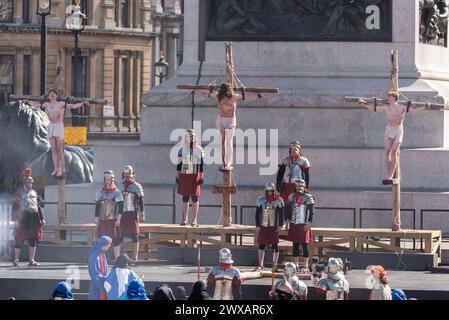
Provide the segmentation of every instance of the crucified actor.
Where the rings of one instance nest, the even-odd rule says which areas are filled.
[[[46,112],[50,121],[48,128],[48,135],[51,147],[54,170],[51,175],[61,179],[64,169],[64,124],[64,109],[76,109],[85,106],[89,106],[89,102],[87,100],[81,103],[74,104],[70,104],[63,101],[57,101],[58,95],[55,89],[50,89],[45,97],[47,101],[43,103],[26,100],[20,101],[36,109],[39,109]]]
[[[376,112],[385,112],[387,121],[387,124],[385,134],[384,148],[385,152],[385,176],[384,180],[392,180],[398,161],[401,143],[402,145],[404,131],[403,124],[406,111],[411,114],[430,109],[430,104],[428,101],[425,106],[421,107],[410,108],[410,105],[405,105],[397,103],[399,96],[399,92],[395,91],[389,91],[387,94],[387,104],[383,105],[377,105],[375,101],[373,105],[363,99],[359,99],[358,103],[366,107],[370,110]]]
[[[232,170],[233,152],[233,139],[236,128],[236,120],[237,100],[242,99],[247,100],[266,99],[262,94],[246,93],[244,97],[236,93],[229,82],[225,83],[221,84],[216,92],[211,92],[203,90],[198,90],[200,94],[214,99],[218,107],[218,115],[216,123],[217,128],[220,132],[222,140],[221,139],[222,147],[222,158],[223,166],[219,169],[224,170]]]

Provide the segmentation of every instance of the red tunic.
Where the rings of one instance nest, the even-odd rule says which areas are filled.
[[[178,194],[180,194],[183,196],[200,196],[201,190],[201,188],[198,182],[200,179],[200,175],[199,173],[193,174],[185,174],[181,173],[179,176],[178,187]]]
[[[288,240],[294,242],[292,243],[297,243],[304,244],[312,242],[312,236],[311,229],[310,227],[306,233],[304,230],[304,226],[307,224],[296,224],[290,223],[290,225],[288,233]]]
[[[40,221],[32,228],[26,229],[23,222],[23,218],[21,222],[19,225],[19,227],[14,229],[15,240],[18,241],[31,240],[36,239],[41,240],[42,238],[42,221],[38,220]],[[39,214],[37,213],[32,213],[37,215]]]
[[[120,236],[120,229],[116,227],[115,228],[116,219],[107,220],[103,220],[99,219],[99,225],[97,231],[97,238],[99,238],[102,236],[108,236],[113,240],[118,239]]]
[[[281,196],[284,201],[285,205],[286,206],[290,206],[289,201],[288,203],[288,198],[290,195],[291,194],[295,192],[295,183],[283,182],[281,192]]]
[[[264,244],[268,245],[277,244],[279,243],[279,234],[280,233],[276,232],[277,227],[266,227],[260,226],[260,230],[257,241],[258,244]]]
[[[135,212],[123,212],[120,223],[120,230],[121,236],[126,236],[135,234],[139,234],[139,217],[137,213]]]

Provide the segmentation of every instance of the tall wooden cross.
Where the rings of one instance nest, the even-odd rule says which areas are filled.
[[[58,221],[60,224],[64,224],[66,220],[65,203],[65,174],[63,174],[62,178],[58,180],[58,203],[57,207],[58,217]],[[107,101],[103,99],[91,98],[70,97],[58,96],[58,101],[64,101],[71,104],[79,103],[87,101],[91,104],[103,105],[107,104]],[[10,95],[10,100],[21,100],[38,101],[42,103],[46,101],[46,96],[17,95]],[[63,164],[64,169],[66,164]],[[62,161],[65,161],[64,157]]]
[[[231,213],[232,205],[232,194],[237,193],[237,186],[233,183],[232,174],[232,169],[230,170],[220,170],[223,174],[223,185],[214,186],[212,192],[215,194],[223,194],[222,206],[223,222],[223,227],[228,227],[232,225],[232,217]],[[226,76],[226,81],[231,84],[231,88],[236,92],[241,94],[243,99],[245,99],[245,92],[260,93],[279,93],[279,88],[269,88],[236,86],[234,76],[234,68],[232,50],[232,42],[225,42],[225,48]],[[177,89],[198,90],[207,90],[211,92],[218,89],[220,85],[178,85]]]
[[[400,181],[401,183],[400,160],[400,150],[398,150],[397,159],[397,163],[392,180],[384,180],[381,182],[385,185],[392,185],[392,231],[399,231],[401,228],[400,205],[401,191]],[[399,72],[398,63],[398,50],[391,50],[391,76],[390,91],[398,92],[398,76]],[[378,104],[388,104],[387,99],[352,97],[345,97],[345,102],[357,102],[361,99],[368,101],[373,101],[375,105]],[[410,101],[398,101],[398,103],[406,105],[409,107],[415,106],[419,106],[421,107],[426,105],[426,103]],[[445,105],[442,104],[430,103],[430,110],[438,110],[445,109]]]

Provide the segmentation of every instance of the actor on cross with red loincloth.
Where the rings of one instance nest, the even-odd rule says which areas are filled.
[[[38,241],[42,239],[42,225],[45,224],[45,221],[41,207],[43,202],[41,198],[33,188],[34,179],[29,175],[23,176],[23,185],[17,192],[13,206],[14,212],[13,216],[15,241],[15,256],[13,265],[16,266],[19,264],[20,254],[22,248],[25,241],[29,242],[29,266],[35,266],[40,265],[35,261],[36,247]]]
[[[116,260],[120,254],[120,218],[123,212],[123,195],[114,183],[115,175],[112,170],[107,170],[104,174],[104,184],[101,190],[97,192],[96,197],[95,219],[98,227],[97,233],[97,237],[108,236],[112,239],[113,251]]]
[[[257,207],[255,216],[256,224],[256,232],[257,242],[259,245],[258,255],[259,263],[258,270],[263,270],[264,264],[265,250],[267,245],[271,245],[273,250],[273,267],[277,268],[279,253],[278,242],[279,244],[279,233],[284,221],[284,203],[281,197],[276,191],[275,184],[273,183],[267,183],[264,190],[265,192],[264,196],[257,199]]]
[[[197,142],[196,136],[194,130],[190,128],[185,135],[184,142],[184,146],[179,149],[178,156],[178,160],[176,181],[178,185],[178,193],[183,196],[182,200],[183,204],[182,211],[182,226],[186,225],[188,220],[189,200],[191,198],[193,203],[192,206],[192,217],[191,226],[198,226],[199,197],[201,192],[201,186],[204,182],[204,152],[201,146]]]
[[[139,245],[138,236],[140,232],[139,227],[139,219],[142,223],[145,219],[144,212],[144,206],[143,202],[144,192],[142,186],[136,181],[133,167],[127,164],[122,171],[122,182],[118,183],[117,187],[122,192],[124,203],[123,213],[119,219],[120,234],[121,234],[120,240],[123,244],[124,238],[130,238],[133,243],[133,256],[131,257],[134,261],[138,260]]]

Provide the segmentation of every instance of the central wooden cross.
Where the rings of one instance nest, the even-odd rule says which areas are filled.
[[[237,193],[237,187],[233,182],[232,173],[232,170],[220,170],[223,174],[223,184],[221,185],[214,186],[212,190],[213,194],[223,194],[222,206],[223,222],[223,227],[228,227],[232,225],[232,217],[231,213],[232,205],[232,194]],[[234,92],[241,94],[243,101],[245,98],[245,92],[258,93],[279,93],[279,88],[250,87],[246,87],[242,85],[238,86],[236,84],[234,74],[235,76],[232,49],[232,42],[226,42],[225,46],[226,79],[226,80],[231,86]],[[221,86],[213,84],[214,85],[178,85],[177,89],[198,90],[207,90],[211,92],[218,89]]]

